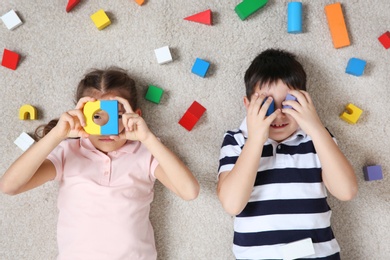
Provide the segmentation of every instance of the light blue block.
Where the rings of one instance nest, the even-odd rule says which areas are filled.
[[[101,135],[118,135],[119,128],[118,111],[118,101],[116,100],[101,100],[100,103],[100,109],[104,111],[109,115],[109,119],[107,123],[105,125],[101,126]]]
[[[284,99],[287,100],[292,100],[297,101],[297,98],[294,96],[290,94],[287,94],[286,98]],[[292,106],[288,105],[284,105],[283,108],[286,109],[284,108],[288,108],[292,109]]]
[[[287,13],[287,29],[288,33],[302,33],[302,2],[290,2],[289,4],[288,2]]]
[[[192,68],[191,72],[199,76],[204,78],[209,68],[210,64],[210,63],[204,60],[197,58],[196,58],[195,62]]]
[[[366,64],[366,61],[356,58],[351,58],[348,62],[346,70],[346,73],[356,76],[360,76],[363,75]]]

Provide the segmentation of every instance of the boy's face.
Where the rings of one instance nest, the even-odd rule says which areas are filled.
[[[282,113],[271,123],[269,133],[269,138],[278,142],[282,142],[295,133],[299,126],[295,120],[290,116],[286,114]],[[275,83],[268,85],[269,84],[264,85],[260,88],[259,84],[255,88],[255,94],[256,92],[260,95],[262,94],[268,97],[272,97],[275,103],[275,109],[282,109],[282,103],[285,99],[290,88],[280,80]],[[250,101],[245,96],[244,102],[246,109],[248,109]]]

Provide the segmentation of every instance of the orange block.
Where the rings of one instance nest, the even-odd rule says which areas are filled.
[[[329,27],[333,42],[335,48],[339,48],[347,46],[351,45],[350,44],[350,42],[344,18],[342,11],[341,5],[340,3],[336,3],[334,4],[326,5],[325,7],[325,11],[327,18]]]
[[[141,6],[142,5],[144,4],[144,0],[135,0],[136,3]]]

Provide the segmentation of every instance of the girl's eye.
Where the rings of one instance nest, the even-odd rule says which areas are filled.
[[[122,117],[122,115],[118,115],[118,118],[121,119]]]
[[[92,117],[95,119],[99,119],[102,118],[98,115],[96,114]]]

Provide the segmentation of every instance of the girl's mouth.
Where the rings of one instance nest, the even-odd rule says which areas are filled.
[[[108,138],[99,138],[99,141],[104,142],[112,142],[115,140]]]

